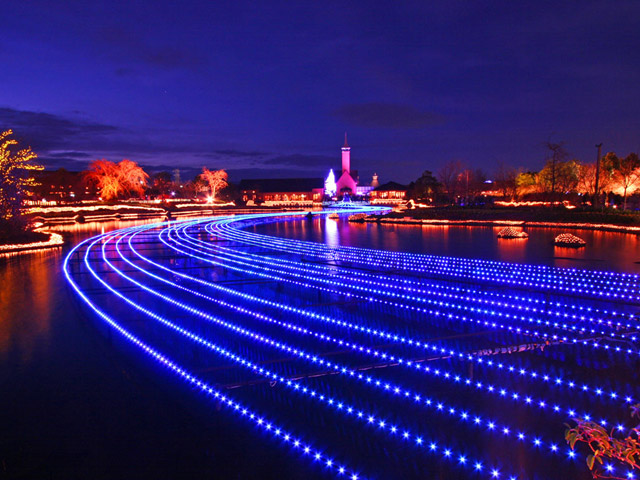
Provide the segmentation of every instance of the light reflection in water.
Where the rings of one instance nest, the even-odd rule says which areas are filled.
[[[37,250],[30,253],[17,256],[6,257],[0,261],[0,332],[0,358],[3,364],[6,356],[12,352],[18,362],[28,362],[40,344],[48,344],[51,319],[56,299],[53,297],[58,294],[63,282],[59,281],[55,273],[62,256],[62,249],[56,248],[47,250]]]
[[[326,218],[325,223],[325,243],[330,247],[338,247],[340,244],[340,238],[338,230],[338,223],[335,219]]]
[[[441,255],[549,265],[561,267],[610,270],[640,273],[640,236],[634,234],[583,230],[569,230],[587,242],[587,247],[577,249],[555,247],[552,240],[564,230],[555,228],[524,228],[529,235],[529,239],[498,239],[497,234],[500,229],[495,227],[428,225],[411,225],[362,223],[350,223],[342,219],[337,222],[325,221],[297,227],[292,226],[300,221],[295,221],[259,226],[256,231],[277,235],[320,242],[337,240],[343,245]],[[335,230],[329,233],[328,228]]]

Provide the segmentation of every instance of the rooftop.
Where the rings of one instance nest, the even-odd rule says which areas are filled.
[[[264,193],[285,192],[307,192],[316,189],[324,189],[324,180],[321,178],[284,178],[282,179],[244,179],[240,181],[239,188],[241,191],[254,190]]]

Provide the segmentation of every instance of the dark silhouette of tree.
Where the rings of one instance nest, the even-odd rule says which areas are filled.
[[[486,185],[487,175],[480,169],[470,170],[472,169],[464,169],[459,176],[459,183],[464,192],[466,201],[467,203],[474,197],[480,194],[486,189]]]
[[[513,167],[507,166],[502,162],[499,162],[495,177],[495,186],[502,194],[504,198],[514,199],[517,195],[517,187],[516,180],[518,173]]]
[[[559,172],[558,170],[559,164],[565,162],[568,156],[563,143],[553,143],[549,141],[544,144],[548,151],[549,156],[546,163],[545,168],[547,171],[543,177],[544,179],[544,183],[549,187],[552,199],[555,199],[557,181]]]
[[[163,171],[164,172],[159,172],[153,175],[152,180],[152,186],[154,190],[157,194],[164,195],[168,195],[174,187],[171,174],[169,172]]]
[[[442,189],[442,186],[433,175],[431,171],[426,170],[422,174],[411,186],[408,193],[410,198],[419,199],[428,199],[431,203]]]
[[[458,194],[461,180],[460,176],[464,169],[463,165],[460,161],[454,160],[446,163],[438,172],[438,179],[442,184],[451,201],[455,201],[456,197]]]

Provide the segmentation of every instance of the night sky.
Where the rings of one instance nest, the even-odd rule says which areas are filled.
[[[564,2],[470,2],[466,1],[360,2],[125,1],[6,1],[1,4],[0,65],[0,128],[13,128],[17,135],[36,150],[47,168],[85,169],[89,160],[103,157],[115,161],[126,157],[157,170],[181,168],[187,176],[204,166],[227,169],[233,180],[256,177],[325,176],[329,168],[338,168],[345,129],[352,148],[352,167],[359,170],[364,184],[376,170],[382,181],[408,182],[427,169],[437,171],[448,160],[459,160],[492,173],[499,161],[528,169],[540,169],[545,158],[544,141],[564,142],[572,157],[595,161],[595,143],[622,154],[640,150],[640,1]]]

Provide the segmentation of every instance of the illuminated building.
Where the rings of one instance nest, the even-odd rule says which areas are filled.
[[[404,202],[406,198],[408,187],[404,185],[391,181],[374,188],[370,193],[370,199],[372,203],[385,204],[396,204]]]
[[[314,203],[321,203],[324,191],[324,180],[321,178],[286,178],[284,179],[245,179],[240,181],[239,188],[244,202],[251,202],[268,206],[305,205],[310,205]]]
[[[341,196],[367,196],[374,188],[373,183],[369,185],[358,186],[358,176],[357,171],[351,169],[350,156],[350,149],[345,132],[345,142],[341,149],[342,168],[338,180],[332,168],[329,172],[326,179],[308,178],[262,179],[249,179],[241,180],[239,187],[243,201],[272,206],[301,205],[310,205],[314,203],[321,203],[324,196],[332,197],[336,195]],[[377,182],[377,175],[374,175],[374,182]]]

